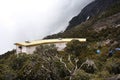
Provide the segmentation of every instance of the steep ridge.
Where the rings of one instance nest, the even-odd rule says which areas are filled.
[[[89,4],[84,8],[83,9],[80,13],[80,14],[76,16],[73,18],[72,19],[69,23],[69,24],[66,30],[68,30],[78,25],[78,24],[82,24],[80,23],[84,22],[89,19],[92,18],[100,13],[104,11],[116,3],[120,1],[118,0],[97,0],[93,1],[93,2]]]
[[[120,42],[119,39],[120,41],[120,35],[119,37],[120,29],[120,0],[119,0],[103,12],[99,13],[99,14],[92,17],[91,19],[87,20],[86,21],[81,23],[76,26],[75,26],[71,29],[66,30],[66,31],[61,33],[61,32],[57,34],[51,35],[50,35],[44,38],[76,38],[85,37],[90,41],[96,42],[97,41],[113,40],[114,41]]]
[[[115,40],[119,40],[120,36],[119,37],[120,29],[120,12],[118,13],[113,15],[106,18],[106,17],[101,19],[97,18],[96,17],[91,20],[85,22],[74,27],[73,28],[62,33],[60,33],[48,36],[45,38],[73,38],[86,37],[90,42],[93,41],[91,42],[98,41],[103,40],[103,41],[108,39]]]

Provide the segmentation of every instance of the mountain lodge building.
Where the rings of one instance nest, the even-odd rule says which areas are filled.
[[[15,43],[16,47],[16,51],[17,55],[19,53],[24,53],[31,54],[35,51],[36,47],[42,44],[48,45],[53,44],[56,46],[58,51],[62,51],[66,46],[66,44],[72,40],[79,40],[81,42],[86,42],[86,38],[61,38],[57,39],[49,39],[41,40],[31,41],[27,41],[19,43]]]

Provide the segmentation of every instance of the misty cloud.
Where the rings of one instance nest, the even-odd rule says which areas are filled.
[[[0,3],[0,34],[1,38],[0,45],[0,51],[1,55],[2,53],[12,49],[15,48],[14,43],[17,42],[28,40],[32,40],[41,39],[46,36],[52,34],[57,33],[61,31],[64,31],[66,28],[70,19],[78,14],[83,7],[84,7],[93,0],[1,0]]]

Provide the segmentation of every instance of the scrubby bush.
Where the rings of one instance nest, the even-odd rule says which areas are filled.
[[[21,69],[26,61],[28,60],[28,56],[24,53],[21,53],[19,54],[15,57],[14,58],[12,62],[11,61],[10,66],[13,68],[11,69],[17,70]],[[17,58],[17,56],[18,56],[18,57]]]
[[[83,70],[79,70],[76,74],[72,79],[73,80],[90,80],[90,76],[91,78],[90,74],[87,73]]]
[[[78,56],[82,53],[84,53],[87,49],[87,44],[85,42],[81,42],[77,40],[72,40],[71,42],[67,43],[67,48],[66,46],[65,51],[71,54],[73,54],[77,56]]]
[[[116,62],[118,63],[113,63],[112,66],[112,68],[110,72],[116,74],[120,74],[120,62]]]

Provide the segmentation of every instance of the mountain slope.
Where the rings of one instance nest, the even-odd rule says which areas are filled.
[[[83,9],[80,13],[80,14],[76,16],[73,18],[72,19],[69,23],[69,25],[66,30],[68,30],[78,25],[79,24],[80,24],[85,21],[88,20],[88,19],[93,17],[104,11],[110,7],[111,6],[120,1],[118,0],[96,0],[94,1],[88,5],[84,8]]]
[[[116,2],[118,3],[113,3],[113,5],[111,6],[103,12],[99,13],[99,14],[94,16],[90,19],[77,25],[78,26],[75,26],[71,29],[66,30],[65,32],[52,35],[45,37],[48,38],[78,38],[83,37],[88,38],[86,39],[90,42],[95,42],[110,40],[115,42],[116,41],[117,41],[119,46],[120,44],[119,42],[120,38],[120,34],[119,36],[120,32],[120,0],[118,1]]]
[[[96,18],[96,17],[91,20],[90,20],[78,25],[79,26],[76,26],[73,28],[62,33],[60,33],[48,36],[45,38],[77,38],[84,37],[88,39],[88,41],[93,42],[103,40],[103,41],[108,39],[115,40],[120,40],[120,34],[119,36],[120,32],[120,13],[116,13],[118,14],[115,14],[106,18],[101,18],[103,19]]]

